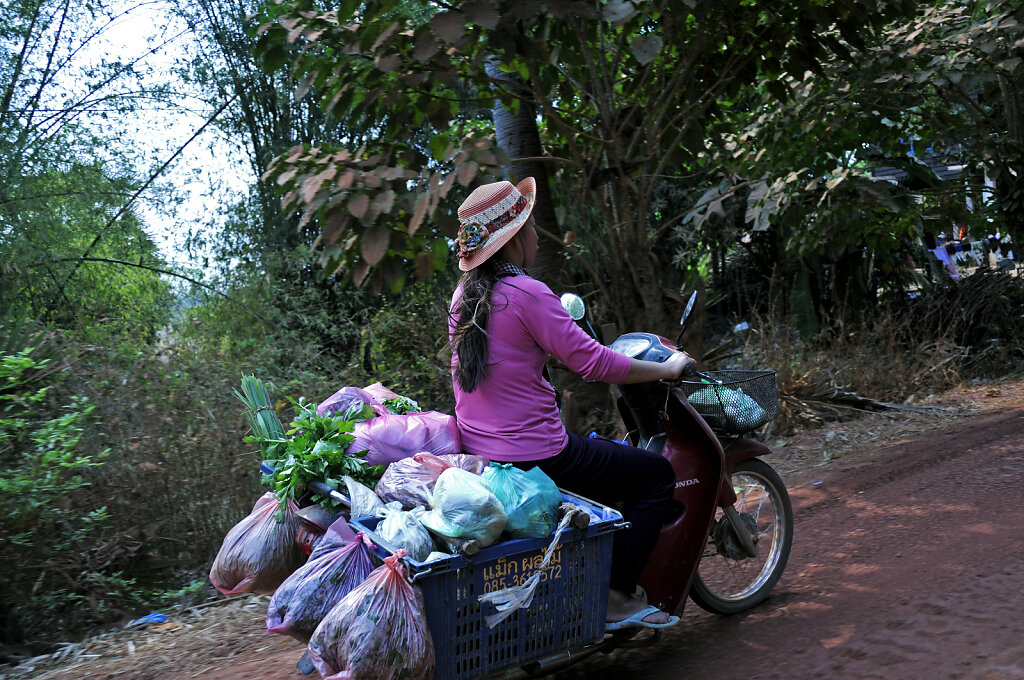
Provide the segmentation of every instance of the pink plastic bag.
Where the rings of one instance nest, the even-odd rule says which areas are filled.
[[[306,557],[295,540],[298,528],[297,507],[291,500],[287,502],[282,523],[276,522],[275,515],[279,508],[277,498],[270,492],[266,492],[256,503],[251,514],[234,526],[227,534],[212,566],[209,577],[213,586],[226,596],[245,592],[256,593],[271,593],[304,562]]]
[[[399,501],[405,509],[411,509],[417,506],[430,507],[431,495],[438,476],[449,467],[460,467],[476,474],[482,474],[489,461],[479,456],[467,454],[446,454],[438,457],[430,453],[420,452],[411,457],[394,462],[389,465],[373,490],[384,502]]]
[[[380,382],[378,382],[367,386],[363,389],[378,401],[383,404],[383,402],[389,399],[397,399],[401,396],[386,387]]]
[[[461,443],[455,418],[443,413],[431,411],[423,413],[385,414],[369,420],[356,423],[353,434],[355,438],[346,451],[351,454],[367,450],[366,461],[372,465],[388,464],[414,455],[421,452],[428,452],[436,455],[461,453]]]
[[[408,582],[401,560],[406,551],[400,549],[392,556],[385,558],[385,564],[373,571],[366,580],[345,596],[327,615],[316,629],[309,644],[310,658],[325,680],[431,680],[435,664],[433,643],[426,621],[423,595],[419,588]]]
[[[359,388],[349,386],[339,390],[330,397],[319,404],[316,410],[317,416],[332,415],[344,415],[348,409],[355,405],[370,405],[377,416],[388,412],[382,403],[369,392]]]
[[[372,544],[363,533],[354,534],[343,517],[331,525],[310,556],[309,561],[286,579],[274,593],[269,605],[266,618],[267,632],[288,635],[306,644],[319,623],[340,600],[363,581],[374,569],[370,551]]]

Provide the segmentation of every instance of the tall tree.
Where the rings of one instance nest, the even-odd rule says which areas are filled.
[[[599,295],[605,318],[626,326],[665,328],[674,322],[683,276],[674,261],[673,229],[693,206],[661,201],[666,186],[700,192],[715,175],[721,155],[730,153],[712,133],[727,103],[759,79],[781,98],[788,94],[776,79],[815,68],[845,40],[856,44],[891,17],[910,8],[912,3],[859,0],[785,3],[767,10],[749,2],[696,0],[517,3],[480,0],[444,7],[425,17],[423,8],[396,1],[373,3],[344,2],[337,11],[324,11],[310,0],[268,5],[261,20],[262,52],[270,62],[288,63],[300,82],[297,95],[315,91],[325,109],[373,132],[361,145],[302,146],[274,160],[268,173],[284,190],[284,204],[318,227],[327,265],[360,284],[394,270],[396,259],[428,263],[454,231],[455,183],[467,187],[482,177],[505,176],[510,162],[527,160],[518,154],[506,160],[490,133],[491,123],[463,115],[467,90],[481,100],[496,95],[510,112],[536,109],[544,162],[560,192],[553,197],[560,223],[539,222],[539,231],[576,261]],[[429,155],[416,141],[417,131],[432,129]],[[495,67],[518,78],[495,77]]]

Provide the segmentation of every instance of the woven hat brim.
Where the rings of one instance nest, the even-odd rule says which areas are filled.
[[[459,258],[459,269],[463,271],[470,271],[484,262],[511,240],[527,220],[532,213],[536,198],[536,186],[533,177],[527,177],[515,187],[527,201],[527,206],[517,218],[490,237],[485,245],[463,258]]]

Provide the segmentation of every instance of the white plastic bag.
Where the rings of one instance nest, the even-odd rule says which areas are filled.
[[[342,480],[346,486],[349,495],[350,505],[350,518],[355,518],[375,516],[384,503],[373,490],[348,476],[343,476]]]
[[[425,511],[423,507],[417,507],[409,511],[404,511],[399,502],[395,501],[384,505],[378,509],[377,516],[385,518],[376,527],[377,534],[396,548],[402,548],[408,551],[410,558],[423,563],[434,549],[433,540],[421,521]]]
[[[441,473],[435,485],[431,501],[432,509],[424,514],[421,519],[423,524],[434,533],[453,539],[472,539],[478,541],[482,548],[497,542],[508,520],[501,503],[479,476],[460,468],[452,467]]]

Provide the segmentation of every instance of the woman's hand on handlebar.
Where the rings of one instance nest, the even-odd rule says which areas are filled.
[[[687,366],[696,366],[696,360],[683,351],[677,351],[662,364],[671,374],[662,378],[668,380],[677,380],[684,376]]]
[[[629,372],[623,384],[647,382],[658,380],[675,380],[680,378],[688,365],[695,364],[695,360],[684,352],[679,351],[674,353],[663,362],[648,361],[632,359]]]

